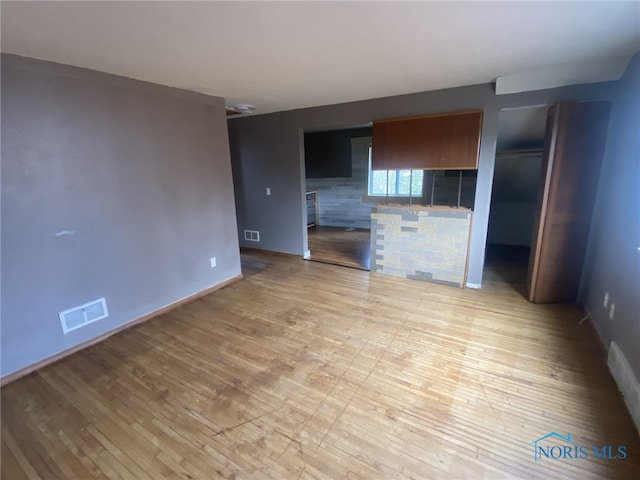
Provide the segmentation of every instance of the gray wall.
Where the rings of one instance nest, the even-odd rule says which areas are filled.
[[[531,246],[541,173],[542,159],[542,153],[534,155],[525,155],[497,156],[494,169],[494,176],[488,234],[488,243],[519,246]]]
[[[543,149],[546,133],[546,128],[548,107],[543,106],[541,107],[527,107],[504,110],[499,113],[497,147],[497,151],[531,149]]]
[[[1,328],[2,376],[9,374],[241,273],[224,100],[91,71],[9,55],[2,55],[2,324]],[[57,314],[61,311],[105,296],[110,317],[64,335]],[[209,258],[217,257],[217,268],[211,269]]]
[[[319,220],[318,226],[348,227],[370,229],[371,225],[371,210],[375,203],[369,203],[365,201],[367,189],[368,163],[369,159],[368,152],[372,137],[360,137],[351,140],[352,177],[348,178],[307,178],[307,191],[317,191]]]
[[[261,243],[244,242],[241,238],[241,244],[275,251],[302,255],[307,246],[304,205],[305,178],[301,131],[338,128],[349,125],[361,125],[377,119],[480,108],[484,112],[469,261],[468,285],[481,286],[493,175],[499,109],[538,105],[550,105],[558,101],[611,99],[616,82],[607,82],[598,84],[582,85],[515,94],[496,96],[491,85],[479,85],[362,101],[231,119],[229,123],[239,229],[261,230]],[[266,196],[264,187],[272,187],[272,196]]]
[[[640,155],[640,54],[636,54],[619,86],[617,97],[613,103],[607,143],[586,259],[583,285],[586,306],[602,339],[607,345],[613,340],[619,345],[635,373],[636,378],[640,380],[640,250]],[[609,292],[611,301],[615,304],[615,317],[612,322],[608,317],[608,310],[603,307],[604,292]]]
[[[488,233],[488,243],[505,245],[526,246],[531,245],[541,170],[541,153],[534,155],[503,155],[499,153],[495,161],[493,185]],[[499,114],[497,146],[498,152],[526,149],[543,149],[545,137],[548,106],[529,107],[501,110]]]

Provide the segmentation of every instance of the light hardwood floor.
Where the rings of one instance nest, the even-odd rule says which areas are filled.
[[[474,291],[405,280],[291,258],[244,253],[245,279],[71,356],[2,388],[2,479],[110,478],[139,479],[185,478],[362,479],[640,478],[639,439],[607,369],[601,348],[590,326],[577,324],[582,315],[576,306],[532,305],[497,272],[488,272],[486,290]],[[571,435],[579,445],[627,445],[626,460],[533,460],[532,441],[552,431]]]
[[[348,229],[341,227],[335,227],[315,226],[308,229],[308,244],[311,255],[310,260],[315,261],[365,270],[370,270],[370,230],[362,229]]]

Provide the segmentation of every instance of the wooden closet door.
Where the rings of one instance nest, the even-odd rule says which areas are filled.
[[[564,103],[553,106],[548,113],[547,129],[537,212],[534,227],[528,276],[528,299],[535,303],[575,302],[577,297],[605,145],[610,107],[609,102],[585,102],[581,103]]]

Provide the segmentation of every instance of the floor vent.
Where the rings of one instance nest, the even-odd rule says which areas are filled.
[[[636,378],[624,354],[615,342],[611,342],[608,357],[608,365],[617,384],[624,397],[625,402],[638,431],[640,432],[640,384]]]
[[[108,313],[105,299],[103,298],[60,312],[59,316],[64,334],[104,318],[108,317]]]
[[[260,241],[259,232],[259,231],[244,230],[244,239],[247,241],[251,241],[258,242]]]

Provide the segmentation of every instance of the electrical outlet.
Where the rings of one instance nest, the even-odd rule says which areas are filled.
[[[614,320],[615,306],[614,302],[613,304],[612,302],[609,311],[609,316],[610,320]]]
[[[271,191],[270,187],[267,187],[266,190],[266,195],[269,196],[271,195]]]
[[[603,307],[606,308],[608,307],[609,301],[609,294],[607,291],[604,296],[603,303]]]
[[[216,266],[217,264],[216,257],[212,257],[210,258],[210,262],[211,268],[217,267]]]

